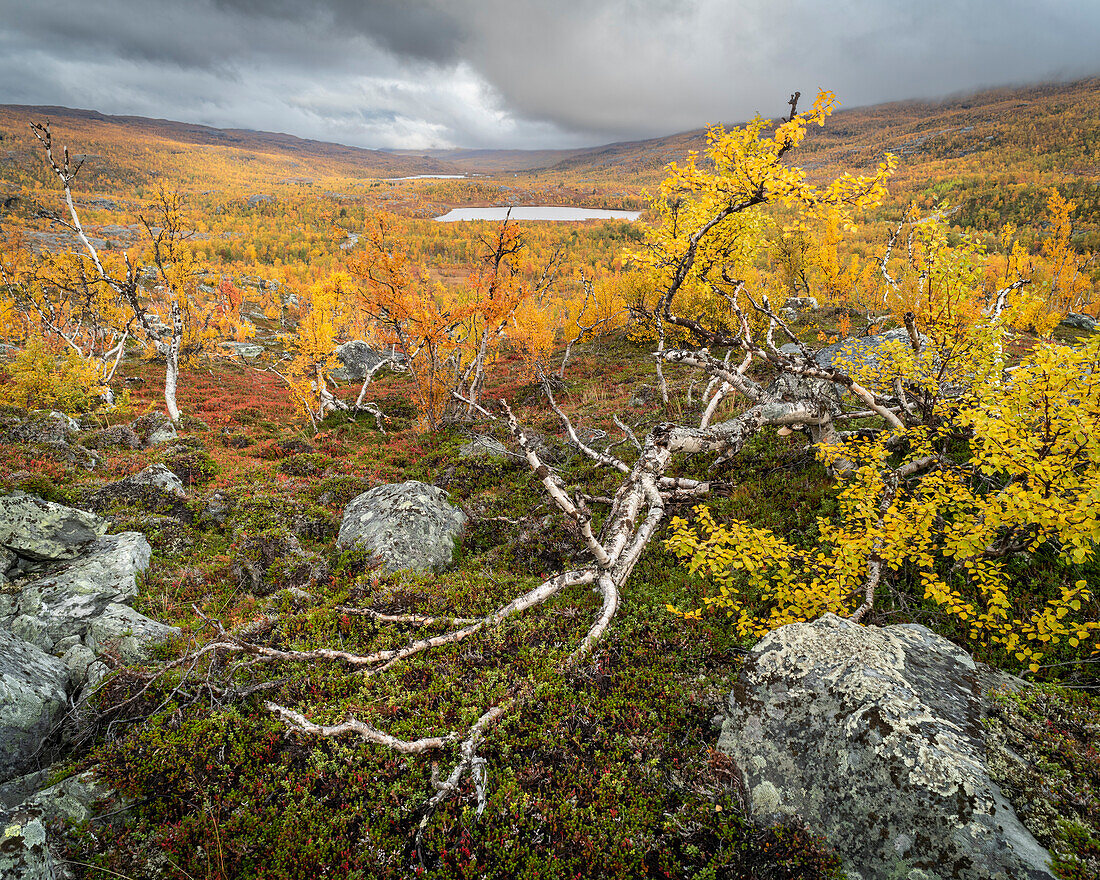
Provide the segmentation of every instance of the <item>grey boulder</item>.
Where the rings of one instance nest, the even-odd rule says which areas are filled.
[[[69,560],[77,556],[106,530],[106,524],[93,514],[44,500],[32,495],[17,491],[0,499],[0,544],[21,557],[37,561]]]
[[[785,306],[795,310],[816,310],[820,307],[818,301],[815,297],[809,296],[803,297],[788,297],[784,304]]]
[[[480,435],[475,437],[469,442],[460,447],[458,453],[459,459],[469,459],[484,458],[498,460],[509,458],[513,455],[507,447],[499,441],[489,436]]]
[[[151,487],[179,498],[186,498],[186,493],[184,487],[179,477],[163,464],[158,463],[150,465],[141,471],[122,480],[118,485],[128,487]]]
[[[908,332],[905,328],[896,328],[877,335],[847,338],[828,346],[822,348],[816,352],[815,358],[820,365],[827,367],[834,366],[846,371],[855,367],[876,365],[882,353],[881,349],[888,343],[901,343],[908,347],[912,344]],[[922,336],[918,339],[923,348],[930,340]]]
[[[131,601],[137,594],[136,575],[147,567],[151,556],[151,548],[145,537],[135,531],[101,537],[90,547],[88,553],[53,572],[23,586],[13,611],[16,616],[10,621],[0,620],[0,625],[5,625],[22,638],[51,652],[62,639],[75,637],[80,641],[89,633],[93,622],[111,606]]]
[[[401,355],[391,352],[381,352],[373,348],[363,340],[352,340],[337,347],[336,355],[342,366],[329,372],[333,378],[342,381],[361,381],[366,378],[367,373],[384,361],[401,362]]]
[[[0,629],[0,781],[5,781],[30,769],[36,753],[67,708],[68,671],[63,663],[10,632]]]
[[[812,623],[783,626],[757,644],[733,691],[718,747],[738,765],[754,816],[763,819],[798,816],[838,851],[852,880],[893,877],[1047,880],[1052,877],[1048,855],[1021,823],[988,774],[984,761],[983,695],[994,679],[962,650],[922,626],[864,627],[831,614]]]
[[[373,553],[389,572],[404,569],[423,570],[443,567],[450,563],[455,541],[460,535],[467,519],[463,512],[449,503],[447,493],[436,487],[417,481],[379,486],[356,497],[346,506],[336,545],[342,548],[359,546]]]
[[[1084,314],[1070,312],[1066,314],[1060,323],[1061,326],[1089,331],[1096,331],[1100,326],[1095,318]]]

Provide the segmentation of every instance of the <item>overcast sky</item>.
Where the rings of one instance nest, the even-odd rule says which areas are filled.
[[[268,130],[367,147],[569,147],[661,135],[712,124],[780,114],[791,91],[834,90],[844,106],[949,94],[984,87],[1100,74],[1100,0],[0,0],[0,103],[49,104],[231,127]]]

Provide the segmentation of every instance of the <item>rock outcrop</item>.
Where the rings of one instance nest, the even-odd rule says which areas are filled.
[[[769,634],[757,644],[732,694],[718,747],[739,766],[755,817],[797,816],[828,839],[845,861],[845,867],[853,880],[879,878],[1006,880],[1051,878],[1048,854],[1020,822],[985,769],[982,715],[992,674],[951,643],[921,626],[864,627],[831,614],[811,624],[791,624]]]
[[[7,617],[0,617],[0,625],[47,651],[56,652],[65,640],[82,641],[91,632],[94,621],[112,608],[132,601],[137,595],[136,575],[147,567],[151,554],[151,548],[144,536],[134,531],[99,538],[82,557],[22,586]]]
[[[68,706],[67,695],[68,673],[62,661],[0,628],[0,780],[5,780],[31,769],[36,754]]]
[[[21,492],[15,492],[0,499],[0,544],[20,557],[37,562],[43,562],[72,559],[78,555],[106,530],[104,524],[94,515],[58,504]]]
[[[50,774],[44,770],[0,786],[0,876],[6,880],[60,880],[74,875],[65,862],[54,857],[50,837],[53,823],[82,823],[94,817],[103,804],[117,800],[117,794],[90,771],[71,776],[54,785],[42,788]],[[106,821],[113,825],[120,817],[116,811],[115,817]]]
[[[142,615],[127,604],[137,596],[136,575],[148,566],[152,549],[143,535],[133,532],[104,536],[106,524],[95,515],[20,493],[0,498],[0,569],[5,578],[0,593],[0,783],[33,767],[43,744],[72,701],[109,671],[103,655],[128,664],[146,657],[149,648],[178,634],[178,630]],[[29,833],[34,836],[32,815]]]
[[[424,570],[443,567],[450,563],[455,541],[461,534],[467,519],[463,512],[449,503],[447,493],[436,487],[417,481],[379,486],[354,498],[345,509],[337,541],[339,547],[359,546],[371,552],[390,571],[405,569]]]

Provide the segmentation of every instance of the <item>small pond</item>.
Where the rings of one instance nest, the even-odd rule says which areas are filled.
[[[642,212],[621,210],[550,206],[518,206],[511,209],[511,219],[526,221],[577,221],[601,219],[617,219],[629,221],[636,221]],[[446,214],[433,219],[443,222],[478,220],[503,221],[509,209],[505,207],[468,207],[453,209]]]
[[[466,179],[467,174],[421,174],[404,177],[386,178],[384,180],[391,182],[398,181],[428,179]]]

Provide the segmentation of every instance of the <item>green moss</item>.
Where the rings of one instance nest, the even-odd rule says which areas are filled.
[[[994,745],[990,755],[990,770],[1027,828],[1050,850],[1056,875],[1070,880],[1100,879],[1100,751],[1096,746],[1100,722],[1100,698],[1051,686],[1044,686],[995,696],[987,725]]]

